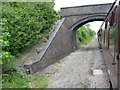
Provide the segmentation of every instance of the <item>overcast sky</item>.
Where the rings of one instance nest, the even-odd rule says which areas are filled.
[[[55,7],[54,7],[56,11],[60,10],[60,8],[65,7],[78,6],[84,5],[97,4],[110,3],[112,3],[116,0],[55,0]],[[93,30],[97,32],[102,23],[103,22],[98,21],[100,22],[91,22],[90,24],[90,28]]]

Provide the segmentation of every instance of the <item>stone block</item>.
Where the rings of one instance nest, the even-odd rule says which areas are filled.
[[[94,76],[103,74],[103,71],[101,70],[93,70],[93,74]]]

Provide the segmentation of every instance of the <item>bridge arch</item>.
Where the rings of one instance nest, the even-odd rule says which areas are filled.
[[[95,21],[104,21],[104,20],[106,16],[107,15],[101,14],[103,15],[91,15],[83,18],[79,20],[72,25],[70,27],[71,30],[75,30],[75,32],[78,28],[87,23]]]

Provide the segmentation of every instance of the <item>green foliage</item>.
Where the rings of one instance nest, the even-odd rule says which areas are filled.
[[[94,35],[89,38],[83,41],[82,44],[86,45],[93,39],[95,35]]]
[[[34,85],[35,87],[40,88],[46,88],[47,84],[48,86],[48,82],[49,78],[48,80],[49,76],[50,75],[46,75],[42,74],[41,75],[33,77],[30,78],[30,80]]]
[[[2,47],[2,52],[0,52],[0,64],[2,64],[2,84],[3,88],[10,88],[8,87],[17,88],[27,88],[28,86],[28,81],[26,76],[20,74],[14,64],[14,57],[19,56],[19,53],[25,49],[33,45],[42,37],[48,37],[49,28],[51,27],[58,18],[56,17],[57,15],[53,8],[54,7],[54,3],[50,2],[4,2],[2,5],[2,17],[1,22],[2,26],[1,31],[2,32],[0,38],[0,44]]]
[[[116,31],[115,26],[111,27],[110,30],[109,37],[110,35],[109,39],[110,37],[109,43],[110,41],[110,46],[114,46],[115,38],[115,32],[116,34],[115,29]],[[104,35],[107,36],[107,35],[108,34]]]
[[[35,85],[40,88],[47,88],[45,87],[49,84],[45,81],[47,81],[49,76],[41,75],[38,77],[36,77],[36,80]]]
[[[2,88],[8,88],[12,87],[17,88],[28,88],[29,87],[28,83],[29,81],[27,77],[25,76],[27,75],[22,75],[18,73],[14,72],[13,73],[7,74],[3,74],[2,77],[3,79],[2,84]]]
[[[89,44],[87,43],[91,40],[91,36],[93,38],[94,37],[96,33],[89,28],[90,25],[88,24],[86,25],[85,25],[81,27],[76,31],[78,38],[82,44]]]
[[[4,34],[8,34],[11,36],[7,37],[7,41],[3,43],[6,45],[9,43],[9,47],[2,48],[10,52],[12,53],[10,54],[17,56],[18,54],[23,48],[28,47],[34,44],[44,35],[48,34],[50,26],[53,25],[53,24],[56,19],[56,13],[53,8],[54,4],[55,3],[47,2],[35,2],[31,3],[21,2],[5,2],[4,4],[3,2],[2,23],[6,23],[2,26],[3,28],[2,32],[8,32]]]
[[[2,47],[2,52],[0,54],[0,64],[2,64],[2,69],[3,73],[13,69],[12,65],[13,66],[14,65],[10,62],[12,62],[14,58],[11,54],[12,53],[8,52],[9,45],[9,41],[8,38],[10,38],[10,33],[6,30],[8,29],[3,28],[1,29],[2,33],[0,37],[0,44]],[[2,24],[5,25],[6,19],[2,19]]]

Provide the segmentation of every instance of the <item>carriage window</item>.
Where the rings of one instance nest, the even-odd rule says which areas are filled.
[[[107,30],[105,30],[105,46],[107,49],[108,45],[108,37]]]
[[[109,33],[109,49],[112,55],[114,56],[114,51],[115,39],[115,27],[116,29],[115,25],[111,27]]]

